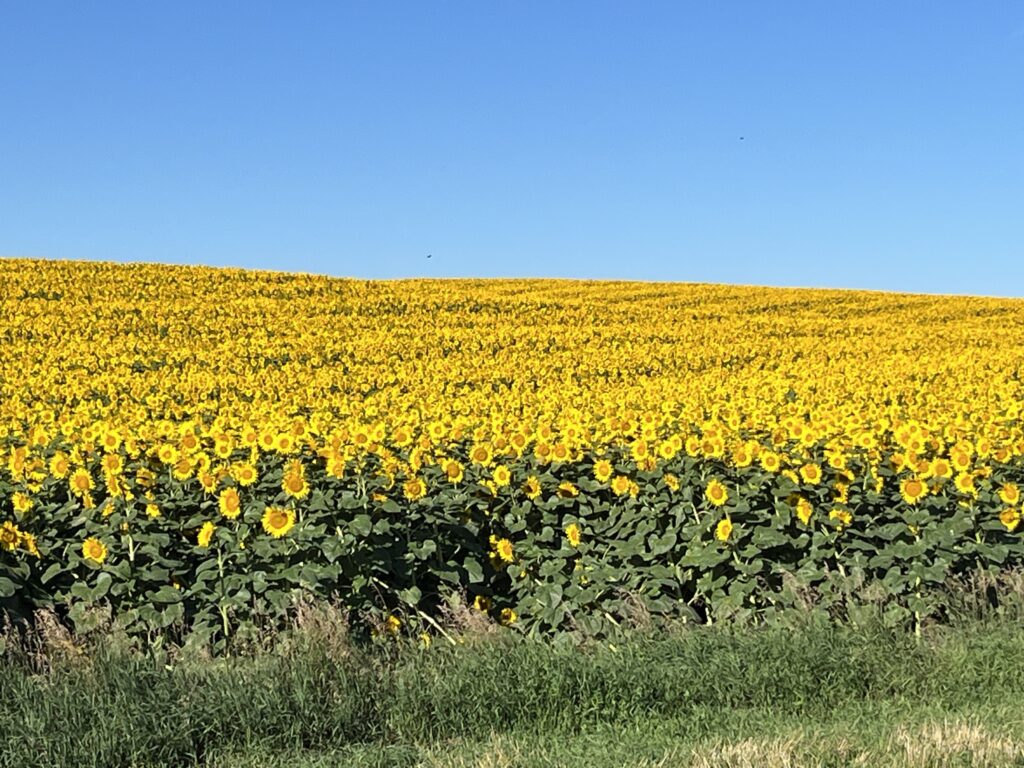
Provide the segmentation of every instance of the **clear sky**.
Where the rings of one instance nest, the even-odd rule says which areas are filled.
[[[1024,296],[1024,5],[1018,2],[901,1],[811,2],[550,2],[64,2],[0,2],[0,255],[243,266],[361,277],[542,276],[829,286]]]

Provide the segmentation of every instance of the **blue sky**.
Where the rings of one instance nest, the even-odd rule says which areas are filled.
[[[432,276],[544,276],[854,287],[1024,296],[1024,5],[1014,2],[636,2],[59,3],[42,0],[0,5],[0,255],[243,266],[373,278]]]

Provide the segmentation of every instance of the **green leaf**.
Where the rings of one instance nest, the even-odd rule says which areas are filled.
[[[152,593],[148,597],[155,603],[166,604],[179,603],[183,600],[181,591],[171,586],[164,586]]]

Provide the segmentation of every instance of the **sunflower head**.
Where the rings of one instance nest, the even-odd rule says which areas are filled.
[[[718,479],[712,479],[708,484],[705,490],[705,497],[713,506],[720,507],[724,505],[728,500],[728,492],[723,484]]]
[[[267,533],[275,538],[280,538],[287,534],[293,527],[295,523],[295,514],[293,510],[285,508],[272,506],[266,508],[261,520],[262,526]]]
[[[795,512],[797,517],[804,525],[808,525],[813,513],[813,507],[810,501],[803,497],[801,497],[796,500]]]
[[[1015,508],[1009,507],[1001,512],[999,516],[1000,521],[1008,531],[1013,532],[1021,521],[1021,511]]]
[[[1020,501],[1021,495],[1019,487],[1015,483],[1009,482],[1003,485],[999,492],[999,497],[1004,504],[1011,505],[1015,505]]]
[[[426,494],[426,486],[423,480],[418,477],[411,477],[404,482],[403,487],[403,493],[406,499],[413,501],[423,498]]]
[[[215,524],[210,521],[204,522],[197,535],[197,546],[204,548],[209,547],[212,538],[215,532],[216,528]]]
[[[579,489],[572,483],[568,481],[564,481],[558,485],[556,493],[561,498],[573,498],[579,496]]]
[[[236,519],[239,515],[241,511],[241,501],[237,489],[232,486],[221,491],[218,500],[218,504],[220,512],[225,518],[232,520]]]
[[[511,541],[505,538],[492,537],[491,544],[493,552],[500,561],[510,563],[514,561],[513,545]]]
[[[257,471],[253,464],[248,462],[241,462],[232,466],[231,471],[231,475],[240,486],[247,487],[253,484],[257,479]]]
[[[71,474],[70,483],[71,490],[74,495],[83,496],[93,489],[94,485],[90,474],[86,469],[78,468]]]
[[[541,492],[541,485],[539,479],[535,476],[530,475],[524,485],[523,490],[526,496],[531,499],[537,498]]]
[[[81,549],[81,553],[84,558],[101,565],[107,557],[108,551],[104,543],[96,537],[88,537],[83,543]]]
[[[21,533],[17,526],[9,521],[5,521],[0,528],[0,547],[11,552],[15,551],[18,547],[21,541]]]
[[[565,529],[566,538],[571,546],[575,548],[579,546],[581,539],[581,531],[579,525],[575,522],[568,525]]]
[[[492,478],[497,487],[504,487],[509,485],[511,480],[511,474],[508,468],[504,465],[498,465],[494,470]]]
[[[623,496],[630,492],[632,484],[629,478],[624,475],[618,475],[611,481],[611,486],[612,490],[616,495]]]
[[[928,492],[927,484],[917,477],[913,477],[902,480],[900,486],[900,493],[903,499],[909,504],[917,504]]]

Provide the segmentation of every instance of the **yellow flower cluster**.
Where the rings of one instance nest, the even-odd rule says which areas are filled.
[[[644,438],[633,458],[657,463],[680,450],[710,456],[731,455],[739,464],[756,460],[747,441],[870,449],[897,443],[914,457],[959,445],[971,456],[1004,458],[1021,450],[1019,359],[1024,301],[676,284],[493,281],[366,282],[313,276],[186,267],[0,260],[0,355],[0,437],[30,450],[59,434],[91,448],[157,451],[161,461],[185,478],[210,470],[195,458],[199,447],[214,462],[242,447],[291,455],[309,447],[343,457],[379,446],[439,445],[468,437],[478,444],[470,460],[485,466],[527,449],[546,462],[572,461],[587,446]],[[97,479],[75,474],[71,484],[85,498]],[[49,467],[27,466],[28,473],[67,472],[69,456]],[[284,480],[296,497],[304,492],[304,479],[294,472]],[[461,467],[454,463],[448,473],[457,482]]]

